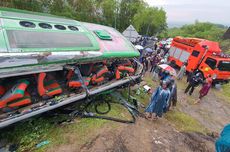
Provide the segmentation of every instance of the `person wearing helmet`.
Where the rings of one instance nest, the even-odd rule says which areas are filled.
[[[197,86],[203,82],[202,75],[201,73],[198,73],[194,75],[190,78],[189,83],[187,87],[188,88],[186,88],[184,93],[187,94],[188,91],[190,96],[191,96],[194,90]]]

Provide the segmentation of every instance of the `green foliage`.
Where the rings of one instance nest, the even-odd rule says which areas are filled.
[[[147,33],[151,35],[155,33],[163,30],[166,24],[166,20],[165,13],[162,9],[148,7],[148,5],[142,0],[119,0],[121,1],[115,0],[52,0],[54,1],[46,0],[29,0],[25,1],[19,0],[2,0],[0,2],[0,6],[20,9],[39,12],[43,12],[75,19],[80,21],[97,23],[106,25],[114,27],[122,32],[124,30],[132,23],[134,23],[142,34],[146,34],[146,28],[148,27]],[[145,16],[144,20],[141,15]],[[149,23],[147,22],[152,21]]]
[[[223,85],[223,94],[227,97],[228,97],[229,100],[228,100],[230,103],[230,83]]]
[[[177,111],[169,111],[166,115],[166,117],[165,118],[174,124],[179,131],[191,132],[195,132],[206,133],[208,132],[207,129],[202,126],[197,120],[190,116],[184,113]]]
[[[193,37],[202,38],[215,41],[220,41],[226,29],[220,27],[215,24],[210,23],[206,22],[204,23],[198,22],[194,23],[196,24],[185,25],[180,28],[173,28],[168,30],[168,36],[171,37],[180,36],[189,37]]]
[[[126,30],[124,29],[127,28],[132,22],[133,24],[134,17],[137,13],[144,9],[146,9],[147,5],[141,0],[121,0],[121,2],[117,5],[119,5],[118,10],[119,10],[118,15],[118,29],[120,29],[120,31]]]
[[[227,53],[230,54],[230,40],[228,39],[226,40],[221,40],[220,43],[222,50],[223,50]]]
[[[9,141],[10,142],[20,145],[20,151],[31,151],[34,149],[35,145],[39,143],[44,140],[46,140],[50,132],[55,126],[51,124],[51,122],[47,119],[40,118],[38,119],[35,118],[27,122],[17,124],[17,125],[14,129],[14,131],[10,131],[8,130],[2,131],[0,135],[0,139],[5,139]]]
[[[138,12],[134,17],[134,24],[138,31],[142,34],[150,35],[154,35],[154,34],[162,31],[166,29],[167,25],[166,24],[166,12],[162,9],[160,9],[156,7],[148,7]]]
[[[219,97],[220,99],[229,103],[230,103],[230,83],[229,83],[222,85],[222,90],[214,90],[215,95]]]
[[[1,0],[0,2],[0,6],[7,7],[15,8],[20,9],[28,10],[30,11],[34,11],[41,12],[42,10],[42,3],[43,5],[42,1],[32,0],[28,0],[24,1],[20,0]]]

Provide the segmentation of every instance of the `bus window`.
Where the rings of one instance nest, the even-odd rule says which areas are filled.
[[[211,69],[215,69],[216,67],[217,60],[216,62],[216,60],[211,58],[207,58],[205,62]]]
[[[195,50],[193,50],[192,55],[192,56],[197,57],[199,56],[200,52]]]
[[[230,71],[230,61],[220,61],[218,65],[218,69],[221,71]]]
[[[80,47],[92,47],[92,43],[88,37],[82,34],[70,33],[45,32],[33,31],[13,30],[6,30],[9,42],[11,48],[61,48]]]
[[[8,52],[5,41],[4,37],[3,30],[0,30],[0,43],[1,41],[0,46],[0,52]],[[4,43],[3,44],[3,42],[4,42]],[[3,60],[3,62],[4,62],[4,61]],[[1,64],[2,64],[2,63],[1,62]]]
[[[187,61],[190,55],[190,53],[186,51],[182,51],[182,53],[179,60],[182,62],[183,62]]]
[[[35,28],[37,26],[33,23],[28,21],[20,21],[19,24],[24,27]]]
[[[55,27],[56,28],[60,30],[66,30],[66,27],[62,25],[54,25]]]
[[[175,47],[171,47],[169,51],[171,57],[172,56],[173,56],[174,53],[176,48]]]
[[[181,49],[179,49],[177,48],[174,54],[174,57],[177,59],[179,59],[181,53]]]
[[[79,29],[77,27],[73,26],[68,26],[69,29],[73,31],[79,31]]]
[[[52,29],[52,25],[51,25],[47,23],[40,23],[38,24],[41,28],[48,29]]]

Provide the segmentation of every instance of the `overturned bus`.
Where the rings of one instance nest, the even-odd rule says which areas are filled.
[[[134,58],[139,56],[139,53],[130,42],[123,37],[118,31],[110,27],[94,24],[80,22],[73,20],[50,15],[25,11],[6,9],[2,8],[0,11],[0,128],[4,127],[17,122],[31,117],[92,96],[108,90],[116,88],[128,83],[139,79],[142,71],[142,65]],[[58,100],[51,100],[49,100],[54,98]]]

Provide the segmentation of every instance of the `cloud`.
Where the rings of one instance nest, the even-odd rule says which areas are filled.
[[[230,1],[222,0],[202,0],[198,1],[192,0],[144,0],[151,6],[163,7],[167,13],[167,18],[168,22],[193,23],[197,18],[200,21],[207,21],[221,24],[230,25]]]

